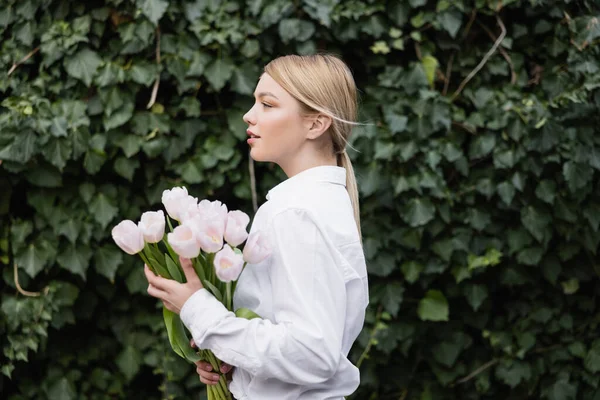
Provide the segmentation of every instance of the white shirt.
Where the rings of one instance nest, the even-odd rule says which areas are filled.
[[[235,367],[230,389],[237,400],[340,400],[356,390],[360,382],[359,371],[347,358],[350,348],[362,329],[368,300],[368,288],[366,264],[348,193],[345,188],[346,171],[343,167],[321,166],[306,170],[288,179],[269,191],[266,202],[257,211],[251,229],[266,233],[272,248],[271,256],[259,264],[248,264],[240,277],[234,296],[234,309],[245,307],[254,311],[263,318],[248,320],[235,317],[205,289],[198,290],[182,307],[180,315],[199,348],[212,350],[219,359]]]

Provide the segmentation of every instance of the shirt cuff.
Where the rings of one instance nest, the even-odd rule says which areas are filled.
[[[180,319],[190,331],[198,348],[202,348],[202,343],[206,338],[206,334],[208,330],[216,325],[223,319],[232,313],[207,290],[203,288],[197,291],[185,302],[180,311]]]

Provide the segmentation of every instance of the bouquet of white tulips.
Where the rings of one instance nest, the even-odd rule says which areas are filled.
[[[234,311],[232,301],[238,277],[247,263],[255,264],[260,262],[270,255],[270,249],[259,232],[248,235],[246,228],[250,220],[249,216],[241,211],[228,211],[226,206],[218,201],[199,200],[189,195],[185,186],[163,191],[162,202],[168,214],[166,218],[162,210],[144,212],[137,224],[130,220],[124,220],[112,229],[112,236],[117,245],[128,254],[138,254],[147,266],[157,275],[180,282],[184,282],[185,277],[178,257],[190,259],[195,270],[205,289],[209,290],[229,311]],[[193,363],[202,360],[209,362],[214,371],[219,371],[221,363],[210,350],[200,350],[197,354],[191,347],[187,331],[178,314],[174,313],[163,307],[163,317],[172,349],[180,356]],[[218,384],[207,388],[209,400],[219,400],[232,399],[223,375]],[[236,316],[251,319],[259,316],[247,309],[239,309],[235,310]],[[165,236],[165,225],[169,226],[169,233]],[[238,247],[245,242],[242,252]]]

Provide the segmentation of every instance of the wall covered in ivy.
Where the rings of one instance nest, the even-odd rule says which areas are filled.
[[[351,143],[361,198],[364,241],[370,276],[371,302],[365,327],[350,356],[361,367],[362,383],[353,399],[499,399],[600,400],[600,284],[600,131],[600,10],[594,0],[392,0],[99,0],[79,3],[65,0],[4,0],[0,6],[0,305],[0,392],[3,399],[117,399],[202,398],[203,388],[193,368],[172,354],[165,336],[159,305],[145,293],[147,285],[137,259],[122,254],[110,239],[110,229],[122,218],[138,219],[142,211],[160,207],[161,190],[183,184],[198,198],[218,199],[252,214],[251,175],[242,116],[253,102],[252,94],[263,65],[278,55],[324,51],[340,55],[351,66],[361,93],[361,126],[355,130]],[[256,164],[257,204],[263,202],[266,191],[285,176],[272,165]]]

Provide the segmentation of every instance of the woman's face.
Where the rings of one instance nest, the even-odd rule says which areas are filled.
[[[285,165],[293,161],[299,154],[302,147],[306,140],[306,122],[301,113],[301,104],[287,92],[265,72],[261,77],[254,92],[255,102],[252,108],[244,115],[243,119],[249,126],[247,131],[248,137],[248,143],[251,148],[250,156],[256,161],[263,162],[275,162],[285,170]]]

